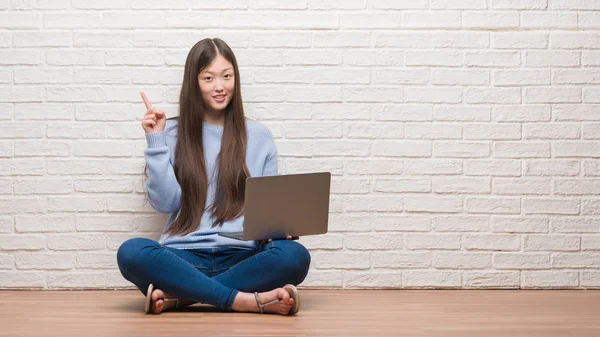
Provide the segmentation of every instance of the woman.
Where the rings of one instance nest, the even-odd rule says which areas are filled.
[[[227,44],[219,39],[204,39],[193,46],[187,57],[179,104],[179,117],[167,120],[164,112],[153,107],[145,94],[141,94],[147,109],[142,125],[145,132],[148,147],[145,151],[148,199],[155,210],[171,215],[159,242],[143,238],[131,239],[122,244],[117,253],[118,265],[123,276],[137,286],[146,296],[146,312],[158,313],[199,302],[210,304],[227,311],[274,313],[285,315],[294,314],[299,310],[300,299],[296,286],[305,279],[310,263],[310,255],[302,245],[292,240],[240,241],[219,236],[219,231],[234,232],[243,230],[245,179],[250,176],[277,175],[277,151],[271,131],[262,124],[245,118],[242,103],[239,71],[235,56]]]

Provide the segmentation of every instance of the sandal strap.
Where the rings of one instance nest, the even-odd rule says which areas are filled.
[[[268,306],[281,301],[282,299],[277,298],[268,302],[264,303],[261,303],[258,293],[259,292],[255,292],[254,295],[261,314],[264,313],[264,307]]]
[[[176,309],[179,309],[179,299],[177,298],[163,298],[162,300],[165,302],[177,302],[175,303],[176,305]]]

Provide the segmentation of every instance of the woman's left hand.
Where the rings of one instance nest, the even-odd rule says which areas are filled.
[[[297,236],[293,236],[295,237],[289,236],[288,237],[287,235],[286,240],[297,240],[300,238]],[[273,241],[273,239],[270,239],[266,240],[262,240],[262,243],[268,243]]]

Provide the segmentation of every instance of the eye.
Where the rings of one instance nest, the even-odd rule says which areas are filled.
[[[233,77],[234,76],[230,74],[226,74],[224,77],[228,79],[229,78]]]
[[[208,81],[212,80],[212,77],[208,76],[206,77],[204,77],[205,82],[206,81]]]

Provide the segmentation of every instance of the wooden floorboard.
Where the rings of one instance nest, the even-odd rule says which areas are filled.
[[[140,292],[127,290],[111,291],[88,290],[84,291],[0,291],[0,336],[82,336],[86,337],[105,336],[171,336],[175,337],[195,336],[434,336],[545,337],[562,336],[600,336],[600,290],[595,290],[343,290],[301,290],[301,311],[294,317],[240,313],[222,313],[209,306],[197,305],[181,311],[152,315],[143,315],[143,297]]]

